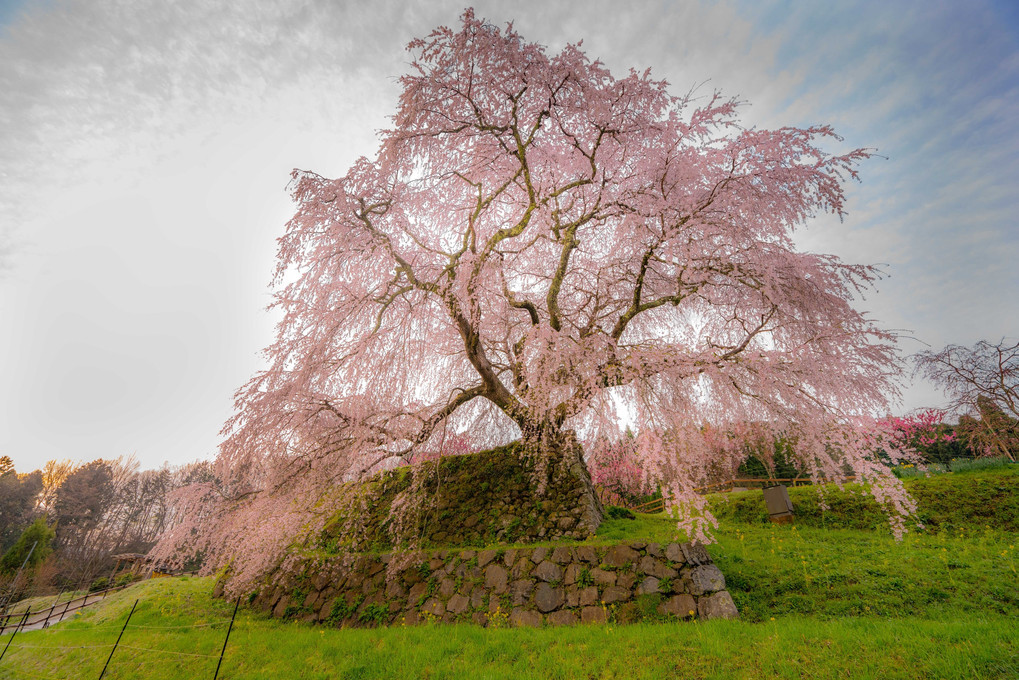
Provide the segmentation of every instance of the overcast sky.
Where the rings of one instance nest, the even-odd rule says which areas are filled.
[[[0,289],[0,455],[10,455],[23,472],[54,458],[90,459],[135,453],[146,468],[212,456],[220,428],[232,409],[232,393],[261,366],[260,350],[271,341],[273,320],[265,311],[277,237],[292,211],[285,188],[293,167],[339,177],[358,155],[372,155],[398,95],[395,78],[407,70],[406,43],[441,24],[455,25],[465,2],[354,2],[270,0],[211,3],[138,0],[0,1]],[[800,238],[804,248],[835,253],[850,262],[881,263],[889,275],[860,306],[887,328],[903,330],[902,352],[1019,334],[1019,132],[1019,5],[1013,2],[639,2],[479,2],[476,13],[500,25],[511,20],[525,37],[554,49],[575,41],[617,73],[649,67],[679,92],[719,90],[746,99],[745,122],[765,126],[832,123],[851,147],[873,147],[882,155],[863,164],[863,183],[849,188],[848,218],[819,220]],[[941,403],[941,393],[924,384],[907,387],[897,412]]]

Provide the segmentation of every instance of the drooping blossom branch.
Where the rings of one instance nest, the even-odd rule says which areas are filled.
[[[195,489],[191,518],[158,549],[169,555],[183,542],[207,552],[212,565],[231,563],[240,584],[250,583],[293,543],[315,531],[339,503],[337,485],[441,449],[443,435],[466,432],[478,448],[522,437],[538,478],[547,471],[584,469],[575,442],[622,441],[624,413],[637,434],[633,444],[641,466],[696,537],[707,540],[712,519],[695,490],[719,460],[704,424],[765,423],[772,436],[796,436],[802,463],[818,476],[864,476],[894,514],[911,509],[901,485],[874,458],[870,440],[897,369],[893,338],[852,307],[851,300],[879,277],[875,269],[795,249],[792,232],[820,213],[845,214],[844,185],[870,153],[863,148],[832,155],[821,147],[840,140],[829,126],[764,130],[740,125],[740,102],[719,95],[677,97],[647,72],[615,76],[573,44],[553,54],[509,28],[494,27],[467,10],[458,29],[442,27],[411,44],[411,73],[402,77],[400,104],[376,158],[360,158],[339,180],[295,170],[291,188],[297,211],[279,242],[275,306],[282,314],[276,340],[266,351],[268,367],[241,389],[216,462],[217,475],[227,487],[263,491],[229,501]]]

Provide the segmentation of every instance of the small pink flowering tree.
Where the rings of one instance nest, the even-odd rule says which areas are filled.
[[[944,431],[943,425],[946,413],[941,410],[928,408],[900,417],[889,416],[882,421],[881,425],[886,428],[889,436],[898,444],[898,448],[905,448],[918,449],[931,446],[940,442],[951,442],[955,440],[954,433]]]
[[[550,474],[570,474],[590,485],[580,443],[622,439],[624,412],[638,433],[632,445],[639,463],[695,538],[706,540],[713,519],[694,490],[721,456],[745,455],[709,442],[702,424],[766,423],[773,435],[796,435],[797,453],[811,473],[837,478],[848,470],[871,482],[873,494],[889,508],[898,529],[913,506],[897,481],[873,455],[879,431],[867,414],[881,411],[895,366],[893,338],[851,307],[852,296],[874,282],[874,269],[795,249],[792,232],[820,212],[844,214],[843,185],[869,153],[862,148],[831,156],[819,144],[838,139],[830,127],[749,129],[739,125],[739,101],[718,96],[676,96],[646,72],[616,77],[573,44],[552,55],[513,31],[486,23],[467,10],[458,29],[441,28],[409,45],[413,58],[391,129],[382,133],[378,157],[360,159],[339,180],[295,170],[291,190],[298,209],[280,242],[275,306],[283,313],[276,341],[266,350],[269,366],[241,389],[216,464],[219,483],[191,489],[182,518],[157,550],[168,557],[180,543],[203,548],[212,566],[227,563],[248,579],[273,562],[294,538],[325,522],[336,483],[361,478],[386,459],[413,462],[421,451],[437,451],[443,432],[468,432],[480,446],[520,439],[539,483]]]
[[[879,425],[885,432],[885,441],[889,447],[898,450],[916,452],[916,462],[937,463],[947,463],[952,448],[948,446],[956,442],[957,437],[950,427],[944,424],[946,411],[928,408],[915,411],[902,417],[889,416],[879,421]]]
[[[650,495],[656,491],[654,484],[640,464],[639,452],[636,442],[629,436],[613,441],[603,438],[587,446],[587,465],[590,471],[592,482],[597,486],[606,490],[626,502],[632,502],[644,496]]]

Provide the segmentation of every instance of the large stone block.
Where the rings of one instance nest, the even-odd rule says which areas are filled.
[[[691,618],[696,615],[697,609],[697,604],[694,598],[687,594],[680,594],[669,598],[660,604],[658,608],[659,613],[666,614],[682,618]]]
[[[509,549],[505,551],[503,558],[504,565],[508,568],[513,566],[517,551],[513,549]]]
[[[534,600],[535,605],[542,613],[547,613],[559,608],[565,603],[565,591],[561,588],[555,588],[547,583],[539,583],[535,589]]]
[[[631,598],[632,594],[629,589],[616,586],[612,586],[607,588],[606,588],[602,594],[601,599],[604,604],[610,604],[628,600]]]
[[[437,618],[441,618],[445,613],[446,609],[444,603],[440,600],[438,598],[432,597],[425,602],[420,609],[421,614],[429,614]]]
[[[598,564],[598,557],[595,549],[591,546],[579,546],[575,549],[578,560],[592,564]]]
[[[572,562],[567,564],[564,571],[564,584],[568,586],[575,584],[581,568],[576,562]]]
[[[710,595],[702,596],[698,601],[698,611],[700,616],[705,619],[713,619],[718,618],[731,619],[735,619],[739,617],[739,612],[730,594],[726,591],[721,591]]]
[[[407,595],[407,591],[402,586],[398,580],[395,579],[390,581],[386,585],[385,592],[387,599],[404,599]]]
[[[315,590],[322,590],[329,584],[329,576],[327,572],[319,572],[311,576],[311,584]]]
[[[659,579],[652,576],[647,576],[640,584],[637,588],[636,593],[638,595],[642,595],[651,594],[659,592],[659,587],[660,583]]]
[[[594,583],[600,586],[615,586],[617,578],[615,573],[596,568],[591,570],[591,575]]]
[[[477,558],[479,567],[484,567],[494,560],[497,555],[497,551],[491,549],[489,550],[483,550],[478,553]]]
[[[640,555],[637,551],[626,545],[617,545],[610,548],[606,554],[603,562],[610,567],[621,568],[629,564],[635,564],[640,559]]]
[[[485,584],[495,592],[500,594],[506,591],[508,580],[508,574],[505,568],[497,564],[489,564],[485,571]]]
[[[509,591],[512,598],[512,602],[514,606],[520,606],[527,603],[534,589],[535,581],[528,579],[522,579],[511,582]]]
[[[463,595],[457,593],[451,597],[446,605],[446,610],[455,614],[459,614],[467,610],[470,604],[469,599]]]
[[[472,591],[470,597],[470,604],[473,609],[482,609],[485,605],[486,599],[488,595],[484,588],[478,584]]]
[[[418,603],[428,590],[428,585],[422,581],[413,585],[410,589],[408,596],[408,602],[410,606],[417,606]]]
[[[569,563],[572,559],[572,551],[570,547],[566,546],[557,546],[553,550],[549,560],[554,563],[561,565]]]
[[[693,565],[702,565],[711,564],[712,561],[705,546],[699,543],[684,543],[680,546],[684,555],[685,561]]]
[[[516,579],[528,577],[532,573],[534,566],[530,559],[523,555],[518,555],[518,559],[515,560],[515,562],[510,571],[512,578]]]
[[[681,547],[678,543],[670,543],[665,547],[664,552],[666,559],[673,563],[680,564],[685,563],[686,559]]]
[[[641,572],[647,575],[661,579],[666,578],[674,578],[679,574],[676,570],[669,567],[661,561],[649,555],[645,555],[640,561],[639,567]]]
[[[707,564],[692,568],[687,570],[684,576],[684,580],[687,584],[687,589],[690,594],[697,596],[725,589],[725,578],[721,571],[713,564]]]
[[[548,582],[562,581],[563,577],[563,572],[560,566],[551,562],[546,560],[538,564],[534,570],[533,575],[542,580]]]

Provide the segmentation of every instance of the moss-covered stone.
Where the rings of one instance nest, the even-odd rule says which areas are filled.
[[[549,465],[545,479],[538,479],[518,442],[510,445],[474,454],[450,457],[384,472],[361,484],[345,486],[346,508],[331,519],[315,542],[315,548],[328,555],[351,551],[384,551],[407,546],[407,541],[393,536],[394,502],[417,484],[418,492],[426,501],[404,533],[424,548],[447,546],[481,546],[496,543],[524,543],[539,540],[584,539],[597,529],[600,516],[586,472],[566,457],[558,464]]]

